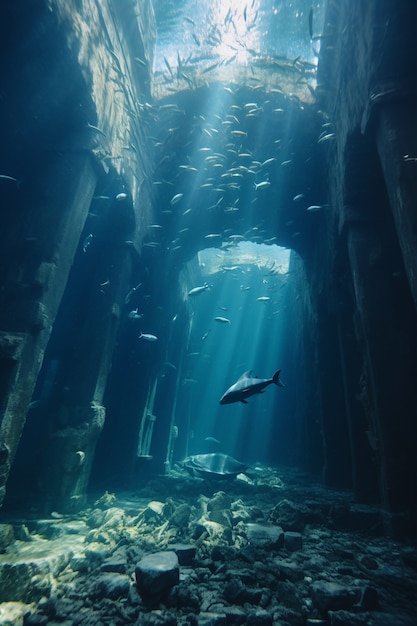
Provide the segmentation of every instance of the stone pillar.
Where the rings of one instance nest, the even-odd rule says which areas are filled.
[[[416,405],[416,391],[415,334],[412,311],[406,299],[398,297],[393,290],[394,281],[389,271],[390,267],[389,248],[377,225],[373,223],[357,223],[347,226],[347,246],[351,266],[360,337],[362,342],[366,373],[363,383],[363,391],[372,413],[372,422],[369,426],[369,433],[379,460],[379,481],[383,506],[390,512],[412,511],[415,506],[416,488],[415,477],[409,468],[415,467]]]
[[[324,455],[324,464],[323,471],[325,483],[330,486],[348,488],[352,486],[352,477],[350,441],[344,399],[343,376],[337,334],[336,315],[330,310],[332,295],[326,294],[322,300],[318,316],[318,345],[319,377],[321,393],[321,412]]]
[[[363,502],[379,502],[379,497],[376,451],[372,448],[372,442],[367,435],[369,427],[368,417],[366,412],[367,404],[363,402],[361,385],[362,377],[362,355],[357,342],[351,308],[346,311],[340,311],[338,315],[337,327],[339,350],[344,391],[344,398],[350,444],[352,476],[352,484],[356,497]]]
[[[404,265],[416,309],[417,309],[417,165],[417,117],[415,101],[405,101],[391,103],[381,109],[379,113],[376,134],[377,145],[398,237],[404,261]]]
[[[0,344],[0,369],[4,372],[0,394],[2,408],[0,432],[0,499],[0,506],[5,494],[5,486],[21,435],[30,401],[69,273],[82,228],[87,215],[96,181],[96,175],[91,158],[84,154],[67,154],[55,157],[45,164],[44,177],[37,182],[38,197],[32,199],[33,205],[30,213],[15,216],[15,227],[21,231],[21,245],[25,247],[25,254],[15,254],[19,239],[10,238],[10,232],[2,233],[2,252],[10,255],[0,296],[0,326],[3,330]]]

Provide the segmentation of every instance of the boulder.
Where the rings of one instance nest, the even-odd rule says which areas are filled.
[[[127,575],[116,573],[108,573],[98,578],[96,588],[98,598],[108,598],[112,600],[117,600],[120,598],[126,598],[128,595],[130,587],[130,579]]]
[[[24,623],[26,623],[25,618],[31,611],[33,605],[26,604],[21,602],[4,602],[0,604],[0,626],[23,626]]]
[[[349,609],[360,599],[360,590],[347,587],[338,583],[320,580],[313,583],[311,588],[313,601],[316,607],[321,611],[325,613],[331,610],[336,611]]]
[[[177,543],[173,544],[167,544],[167,551],[173,551],[177,555],[179,564],[185,566],[189,566],[192,564],[196,554],[196,546],[192,544],[186,544]]]
[[[232,502],[232,498],[224,492],[220,491],[215,494],[207,503],[207,510],[209,511],[230,510]]]
[[[10,524],[1,523],[0,526],[0,551],[4,551],[9,545],[13,543],[15,539],[14,535],[13,526]]]
[[[296,532],[292,531],[286,531],[284,534],[284,545],[287,550],[291,552],[302,549],[302,537],[301,533]]]
[[[311,513],[308,508],[302,504],[296,503],[286,499],[284,499],[276,505],[270,514],[268,521],[279,524],[284,530],[289,531],[302,532],[305,526],[305,524],[311,522]]]
[[[145,556],[136,564],[135,575],[138,591],[142,597],[153,596],[167,591],[179,582],[179,563],[177,555],[172,551],[162,551]]]

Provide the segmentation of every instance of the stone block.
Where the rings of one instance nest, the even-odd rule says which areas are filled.
[[[350,588],[341,584],[327,581],[317,581],[313,583],[311,588],[313,601],[316,607],[324,613],[332,610],[334,611],[350,609],[359,599],[360,595],[360,590]]]
[[[196,554],[196,546],[191,544],[182,544],[179,543],[175,544],[167,544],[167,550],[175,552],[178,558],[179,564],[183,566],[188,566],[192,564]]]
[[[284,532],[284,545],[287,550],[291,552],[302,549],[302,537],[301,533],[290,531]]]
[[[167,591],[179,582],[179,564],[177,555],[172,551],[161,551],[156,553],[145,556],[136,564],[135,573],[137,587],[142,597],[147,597],[162,593]]]
[[[246,532],[249,543],[260,548],[273,548],[277,549],[282,547],[284,543],[284,534],[283,530],[280,526],[252,523],[246,524]]]

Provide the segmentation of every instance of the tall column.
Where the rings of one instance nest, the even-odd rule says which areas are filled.
[[[363,382],[363,390],[372,412],[369,430],[379,461],[379,479],[382,502],[387,510],[394,513],[413,510],[416,493],[416,477],[410,470],[415,464],[416,408],[416,343],[414,311],[404,294],[395,294],[395,279],[390,272],[390,249],[386,240],[388,232],[383,237],[376,223],[355,223],[347,226],[347,246],[351,266],[358,319],[365,363],[366,375]]]

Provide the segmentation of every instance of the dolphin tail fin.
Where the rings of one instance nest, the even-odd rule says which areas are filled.
[[[275,372],[272,378],[272,382],[276,384],[278,386],[285,387],[285,386],[280,380],[280,376],[281,370],[279,370]]]

